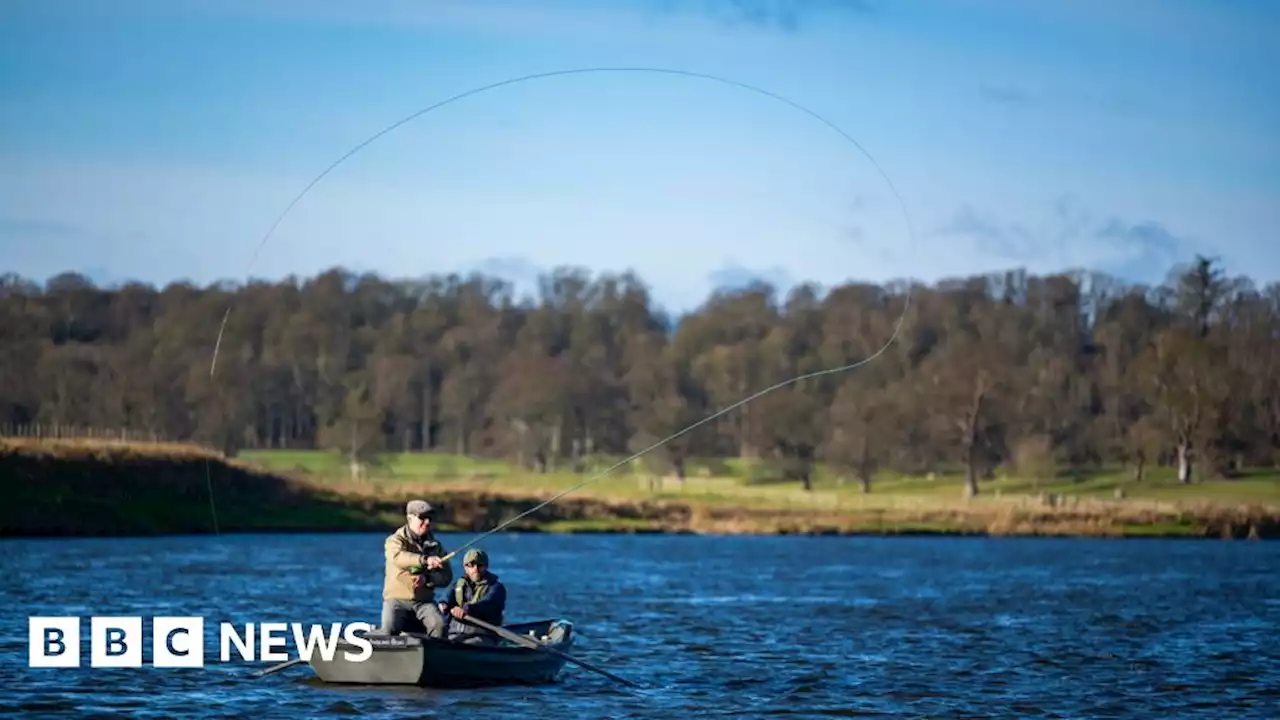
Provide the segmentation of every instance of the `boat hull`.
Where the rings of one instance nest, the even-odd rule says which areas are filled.
[[[472,645],[431,638],[419,633],[388,635],[376,630],[362,635],[373,645],[372,655],[362,661],[346,660],[344,653],[360,655],[362,648],[341,641],[330,661],[315,655],[310,663],[318,678],[327,683],[370,685],[412,685],[436,687],[468,687],[498,685],[537,685],[555,683],[565,663],[564,659],[552,652],[518,646],[505,641],[492,645]],[[531,631],[536,639],[546,636],[545,646],[566,653],[574,641],[572,624],[561,619],[504,626],[510,631],[527,636]]]

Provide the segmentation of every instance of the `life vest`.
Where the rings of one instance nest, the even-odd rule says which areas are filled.
[[[472,595],[469,602],[474,603],[479,602],[489,589],[489,584],[486,577],[483,577],[473,586]],[[464,577],[459,579],[455,586],[455,602],[458,607],[462,607],[467,602],[464,598],[464,591],[469,579]]]

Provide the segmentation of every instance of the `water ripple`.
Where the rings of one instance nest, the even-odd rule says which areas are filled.
[[[650,688],[635,693],[571,664],[557,686],[460,691],[327,686],[302,667],[253,681],[246,676],[258,665],[217,661],[217,623],[378,621],[381,581],[381,535],[191,537],[163,539],[7,540],[0,558],[0,595],[9,611],[0,616],[0,714],[28,717],[241,718],[264,720],[328,717],[383,718],[553,716],[656,718],[703,716],[764,717],[1272,718],[1280,701],[1280,555],[1272,544],[893,538],[737,538],[506,535],[484,543],[511,592],[511,620],[562,616],[574,620],[581,634],[574,653]],[[176,615],[204,615],[209,664],[203,669],[27,669],[27,614],[142,615]],[[451,547],[469,538],[446,537]]]

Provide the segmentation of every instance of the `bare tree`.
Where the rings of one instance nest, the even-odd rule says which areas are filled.
[[[566,267],[546,274],[539,298],[517,304],[507,283],[479,276],[394,281],[335,268],[306,279],[202,287],[177,282],[158,288],[136,283],[106,289],[70,272],[39,284],[10,274],[0,277],[0,427],[49,424],[122,428],[214,443],[230,452],[249,447],[330,448],[365,459],[386,451],[437,450],[508,458],[551,471],[568,465],[585,472],[595,454],[621,455],[648,445],[775,382],[868,358],[890,338],[906,301],[904,284],[849,283],[824,293],[803,285],[781,298],[766,284],[713,292],[703,306],[676,319],[661,311],[633,274],[595,276]],[[665,445],[648,460],[681,477],[693,457],[749,457],[811,488],[821,460],[857,478],[867,491],[877,470],[916,473],[963,466],[963,489],[972,496],[997,468],[1034,478],[1105,463],[1126,463],[1140,481],[1160,464],[1173,463],[1184,482],[1255,465],[1280,465],[1280,285],[1257,288],[1247,278],[1227,276],[1213,259],[1199,257],[1175,268],[1159,287],[1130,286],[1098,273],[1031,274],[1022,270],[910,286],[911,304],[897,341],[874,361],[846,374],[818,376],[773,392]],[[213,377],[207,372],[220,320],[232,306]]]

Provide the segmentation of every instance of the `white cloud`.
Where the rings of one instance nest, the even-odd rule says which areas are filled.
[[[1076,268],[1091,269],[1158,280],[1171,265],[1185,258],[1191,250],[1191,244],[1168,229],[1161,222],[1148,219],[1133,221],[1113,214],[1101,216],[1085,206],[1074,196],[1063,196],[1047,212],[1017,220],[1001,219],[965,204],[948,221],[931,231],[937,237],[961,237],[973,244],[983,256],[1010,266],[1022,266],[1033,272],[1044,273]]]

